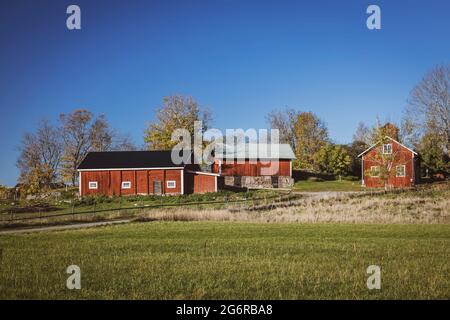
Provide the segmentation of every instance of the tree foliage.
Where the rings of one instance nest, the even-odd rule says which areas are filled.
[[[162,106],[158,107],[156,111],[156,121],[150,123],[145,131],[144,140],[149,150],[168,150],[178,143],[172,140],[172,133],[177,129],[186,129],[190,132],[192,141],[194,137],[194,121],[202,121],[203,127],[201,128],[202,132],[206,131],[211,119],[211,116],[208,110],[202,110],[197,103],[192,97],[186,97],[179,95],[170,96],[164,97]]]
[[[350,156],[345,148],[341,146],[331,144],[327,144],[322,146],[318,152],[314,155],[314,159],[316,164],[321,172],[324,173],[331,174],[340,178],[348,172],[350,168],[351,161]]]
[[[298,115],[295,123],[296,147],[295,151],[297,159],[294,163],[295,167],[300,169],[313,170],[317,168],[314,157],[321,147],[325,146],[329,141],[327,129],[325,123],[321,120],[312,112],[303,112]]]

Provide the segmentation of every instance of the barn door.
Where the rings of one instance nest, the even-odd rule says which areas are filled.
[[[154,193],[155,194],[161,195],[162,193],[162,182],[160,181],[155,180],[153,183],[153,187]]]

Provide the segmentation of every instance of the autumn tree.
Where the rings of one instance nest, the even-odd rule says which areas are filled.
[[[176,141],[172,141],[172,133],[177,129],[187,129],[191,135],[191,142],[194,138],[194,121],[202,121],[202,132],[206,131],[207,128],[211,119],[209,111],[201,109],[196,101],[191,97],[186,97],[179,95],[174,95],[172,96],[164,97],[162,106],[158,107],[156,111],[156,120],[150,123],[145,131],[144,140],[149,150],[168,150],[178,143]]]
[[[321,147],[318,152],[314,156],[314,162],[318,167],[319,171],[325,173],[340,177],[339,178],[341,181],[341,176],[347,174],[350,168],[351,160],[349,155],[345,148],[338,145],[334,145],[329,143]]]
[[[295,151],[297,159],[294,162],[295,167],[300,169],[313,170],[317,169],[314,156],[320,149],[328,143],[328,132],[325,124],[312,112],[301,112],[296,119],[295,125],[296,147]]]
[[[297,144],[296,132],[295,127],[300,112],[294,109],[286,107],[284,110],[275,110],[271,112],[266,116],[266,120],[269,125],[271,129],[279,129],[279,137],[280,143],[285,143],[290,144],[293,150],[296,150]]]
[[[58,129],[52,126],[48,120],[42,120],[39,124],[36,133],[27,133],[24,135],[19,148],[20,153],[16,164],[20,171],[19,182],[24,185],[27,193],[34,193],[48,187],[53,183],[57,181],[59,168],[63,151],[63,147]]]
[[[101,115],[95,118],[92,112],[84,109],[77,109],[70,114],[60,114],[61,134],[64,144],[64,150],[62,160],[62,174],[64,179],[75,185],[77,180],[77,167],[89,151],[106,151],[111,150],[113,133],[104,115]]]

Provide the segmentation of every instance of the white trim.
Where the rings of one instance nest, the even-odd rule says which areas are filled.
[[[190,173],[202,175],[216,176],[216,177],[220,176],[220,174],[205,172],[199,171],[195,171],[187,170],[188,173]]]
[[[122,181],[121,184],[121,189],[131,189],[131,181]],[[129,184],[129,187],[124,187],[124,184]]]
[[[370,169],[371,174],[371,178],[378,178],[380,173],[380,166],[371,166]],[[378,170],[378,175],[374,176],[375,175],[372,175],[373,170],[374,172],[373,168],[377,168]]]
[[[406,177],[406,165],[396,165],[396,177]],[[398,175],[398,169],[399,167],[403,167],[404,171],[403,169],[403,175]]]
[[[414,154],[414,155],[418,155],[417,153],[403,144],[392,138],[388,136],[385,136],[385,138],[387,138],[395,142],[408,150]],[[381,143],[379,142],[377,142],[358,155],[357,157],[359,157],[361,156],[379,144]]]
[[[81,178],[81,172],[79,172],[79,183],[78,181],[79,185],[79,194],[80,198],[82,194],[82,187],[81,183],[82,185]]]
[[[215,192],[218,192],[218,180],[217,182],[218,178],[217,175],[216,177],[215,175]]]
[[[166,180],[166,188],[169,189],[175,189],[176,187],[176,180]],[[169,183],[173,183],[173,186],[169,186]]]
[[[364,176],[364,157],[362,157],[361,162],[361,167],[362,181],[362,185],[366,184],[365,183]]]
[[[120,171],[118,170],[124,171],[143,170],[170,170],[174,169],[175,170],[184,169],[184,167],[153,167],[149,168],[110,168],[90,169],[78,169],[76,170],[80,172],[87,171]]]
[[[392,143],[389,143],[385,144],[384,142],[382,149],[382,153],[385,154],[392,154]],[[386,151],[390,151],[391,152],[385,152],[386,150],[385,151],[385,147],[389,147],[386,149],[390,149]]]
[[[88,189],[91,190],[97,190],[98,188],[98,182],[96,181],[89,181],[88,184]],[[91,183],[96,185],[94,186],[96,187],[91,187]]]
[[[181,193],[183,196],[184,192],[184,168],[181,172]]]

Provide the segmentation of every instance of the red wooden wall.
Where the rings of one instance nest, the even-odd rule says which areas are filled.
[[[91,195],[102,194],[110,196],[117,195],[151,194],[155,191],[153,189],[154,181],[162,181],[162,194],[180,194],[182,191],[181,182],[182,184],[182,170],[178,169],[165,169],[163,170],[128,170],[82,171],[80,184],[82,196]],[[121,186],[123,181],[131,181],[131,189],[122,189]],[[88,187],[89,181],[96,181],[98,185],[98,189],[89,189]],[[176,181],[176,188],[167,188],[167,180],[172,180]]]
[[[229,160],[231,161],[223,160],[221,167],[221,175],[226,176],[291,176],[291,160],[287,159],[279,159],[281,160],[266,162],[246,160],[245,161]],[[213,166],[213,173],[219,173],[219,165],[217,159]]]
[[[414,185],[415,175],[414,168],[415,170],[413,153],[409,150],[394,141],[389,142],[392,146],[392,152],[395,156],[391,175],[388,180],[388,185],[392,185],[394,187],[410,187]],[[377,177],[372,177],[367,174],[367,170],[370,170],[371,166],[381,166],[374,158],[376,154],[381,152],[382,145],[379,145],[362,156],[363,163],[364,185],[368,187],[384,187],[383,181]],[[396,177],[395,174],[397,165],[405,165],[405,177]]]

